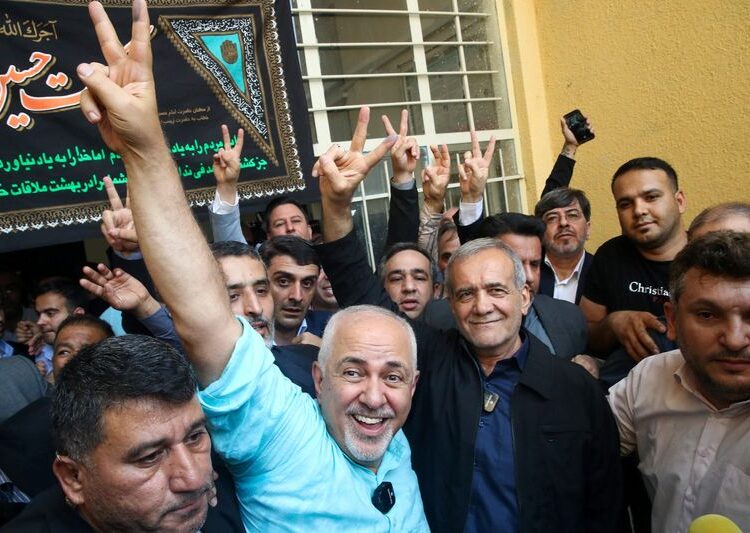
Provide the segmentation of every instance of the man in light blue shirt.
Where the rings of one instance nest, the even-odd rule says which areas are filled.
[[[198,394],[210,424],[213,441],[233,473],[245,526],[253,530],[345,529],[352,531],[423,531],[427,529],[415,473],[411,470],[410,448],[400,428],[409,409],[416,376],[416,346],[411,328],[401,319],[379,307],[362,306],[350,308],[334,316],[325,334],[314,376],[320,404],[282,375],[259,335],[242,319],[243,332],[221,377]],[[372,500],[377,490],[387,485],[395,501],[391,508],[378,510]]]
[[[319,405],[282,377],[262,339],[246,322],[233,316],[222,277],[185,199],[179,175],[159,123],[151,64],[150,25],[145,0],[134,0],[131,45],[126,54],[101,4],[93,1],[88,7],[108,65],[79,64],[78,75],[87,88],[81,95],[81,109],[88,121],[97,125],[105,143],[122,156],[128,178],[132,212],[145,262],[171,314],[203,392],[199,394],[219,451],[226,460],[236,482],[245,529],[265,531],[289,530],[398,531],[427,531],[427,526],[415,474],[411,469],[409,446],[400,429],[409,411],[417,377],[414,335],[398,318],[356,308],[329,326],[314,373]],[[370,166],[382,158],[396,139],[389,139],[366,155],[356,152]],[[360,122],[354,135],[364,143],[366,123]]]

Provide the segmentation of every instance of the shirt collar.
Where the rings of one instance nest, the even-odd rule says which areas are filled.
[[[563,282],[572,279],[574,276],[578,278],[582,269],[583,264],[585,260],[586,253],[585,249],[584,249],[579,260],[570,276],[565,280],[559,280],[556,273],[555,269],[549,259],[547,255],[544,256],[544,263],[549,266],[553,273],[555,277],[557,283]]]

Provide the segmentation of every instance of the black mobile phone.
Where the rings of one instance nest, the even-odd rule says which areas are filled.
[[[579,144],[582,144],[595,138],[595,135],[589,129],[586,124],[586,119],[582,113],[577,109],[563,116],[567,125],[574,135]]]

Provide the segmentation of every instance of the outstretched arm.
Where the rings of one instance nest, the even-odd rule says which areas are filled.
[[[496,143],[494,136],[491,137],[484,154],[482,154],[479,142],[476,134],[472,129],[470,133],[472,150],[464,152],[464,162],[459,165],[459,170],[461,197],[461,202],[458,214],[453,217],[457,226],[459,238],[462,244],[472,239],[475,227],[480,223],[482,217],[483,197],[489,173],[489,166],[493,157]],[[469,213],[470,209],[474,212]]]
[[[220,273],[216,264],[186,202],[179,175],[164,138],[158,118],[152,64],[148,14],[145,0],[134,0],[131,46],[127,54],[100,2],[89,3],[89,11],[107,65],[86,62],[78,66],[78,73],[87,90],[82,94],[81,109],[89,121],[96,124],[105,143],[122,157],[128,175],[133,214],[144,258],[162,297],[170,309],[188,356],[196,370],[201,385],[206,386],[220,376],[241,333],[241,327],[231,313]]]
[[[540,197],[557,188],[569,186],[573,173],[575,162],[575,156],[579,143],[565,121],[564,117],[560,118],[561,131],[564,138],[564,143],[544,187]],[[593,132],[593,127],[587,118],[586,123],[588,128]]]
[[[393,173],[391,181],[391,196],[389,206],[388,231],[385,245],[386,249],[393,244],[399,242],[416,242],[419,222],[418,194],[416,188],[414,173],[419,155],[419,147],[415,139],[408,137],[408,110],[404,108],[401,112],[399,133],[395,131],[386,115],[381,116],[387,135],[399,137],[390,150]]]
[[[438,257],[438,231],[443,215],[445,205],[444,201],[448,185],[450,181],[450,156],[447,145],[443,144],[439,149],[437,145],[429,145],[434,158],[432,164],[424,169],[422,173],[422,184],[424,200],[423,207],[420,213],[420,223],[418,231],[418,244],[428,251],[434,262],[437,263]]]
[[[209,218],[212,229],[214,242],[227,241],[247,242],[241,230],[240,215],[238,201],[237,186],[240,173],[240,161],[241,153],[244,142],[244,131],[241,127],[237,133],[237,139],[234,147],[232,147],[227,125],[221,125],[224,146],[213,156],[213,172],[217,183],[215,200],[209,206]]]

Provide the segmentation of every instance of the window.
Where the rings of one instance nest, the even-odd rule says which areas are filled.
[[[316,157],[334,143],[348,146],[361,104],[371,107],[369,138],[365,150],[372,149],[384,136],[379,116],[385,114],[397,126],[402,107],[410,111],[410,133],[420,142],[422,156],[416,173],[429,163],[429,144],[447,144],[454,160],[454,178],[446,201],[448,207],[459,205],[457,162],[469,145],[468,132],[473,126],[483,147],[493,134],[498,140],[485,198],[488,212],[522,211],[525,205],[514,107],[508,71],[507,47],[502,35],[503,23],[492,0],[293,0],[294,21]],[[389,193],[390,161],[387,157],[366,179],[355,198],[355,227],[367,246],[371,265],[385,244]],[[320,206],[311,206],[315,215],[320,216]]]

